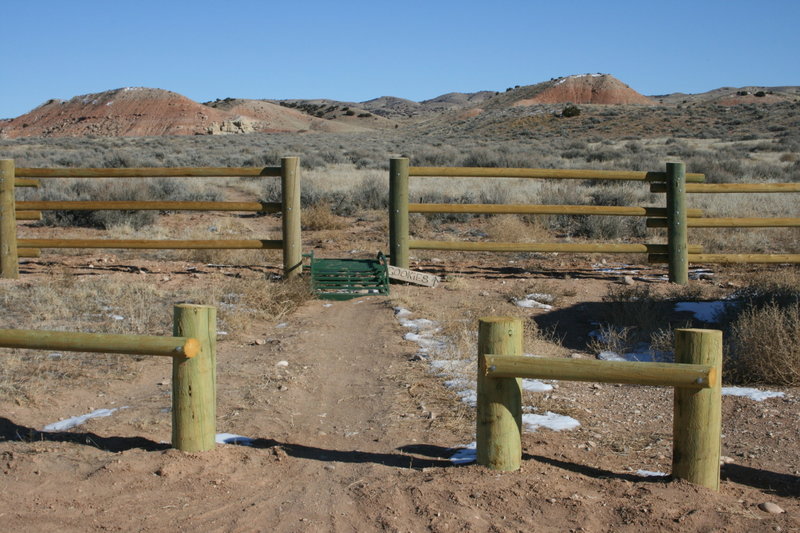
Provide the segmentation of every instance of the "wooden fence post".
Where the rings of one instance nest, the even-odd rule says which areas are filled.
[[[684,163],[667,163],[666,170],[667,198],[666,196],[667,212],[669,281],[679,284],[688,284],[688,238],[686,200],[686,186],[685,167]]]
[[[282,220],[283,244],[284,278],[291,278],[301,274],[302,270],[302,245],[301,222],[301,196],[299,161],[299,157],[286,157],[281,159]]]
[[[521,462],[521,380],[514,378],[488,378],[485,373],[485,354],[522,356],[522,322],[518,318],[488,317],[479,320],[477,399],[477,463],[495,470],[510,471],[519,470]]]
[[[181,337],[191,337],[200,341],[201,347],[200,351],[194,358],[173,357],[172,392],[172,446],[180,450],[190,452],[211,450],[215,447],[216,426],[216,308],[210,306],[182,304],[174,306],[174,316],[173,335]]]
[[[409,181],[409,160],[405,158],[392,158],[390,162],[390,193],[389,242],[390,264],[402,268],[409,268],[409,216],[408,209]]]
[[[702,389],[674,388],[673,451],[672,475],[709,488],[713,490],[719,490],[720,474],[721,420],[722,332],[717,330],[689,329],[675,329],[675,363],[702,364],[712,366],[716,371],[711,382],[711,387]]]
[[[0,159],[0,278],[18,279],[19,275],[17,240],[16,232],[17,230],[15,196],[15,167],[13,159]]]

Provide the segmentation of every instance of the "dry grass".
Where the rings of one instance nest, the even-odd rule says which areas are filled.
[[[254,324],[280,320],[311,296],[306,279],[277,282],[260,279],[236,279],[211,277],[204,282],[173,289],[160,288],[151,283],[114,278],[84,279],[66,275],[55,275],[52,280],[4,285],[0,294],[0,311],[4,316],[4,327],[9,328],[133,334],[172,335],[172,308],[175,303],[211,304],[218,308],[218,330],[227,332],[228,338],[246,337]],[[142,357],[99,354],[67,353],[4,349],[0,361],[0,396],[25,402],[56,385],[56,380],[68,379],[81,383],[104,384],[111,380],[130,379],[140,370]]]

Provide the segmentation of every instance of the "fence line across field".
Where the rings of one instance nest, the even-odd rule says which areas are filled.
[[[521,464],[522,392],[519,378],[536,378],[560,380],[636,384],[674,387],[673,446],[672,476],[719,491],[720,471],[721,418],[722,332],[714,330],[675,329],[675,365],[640,362],[616,362],[551,358],[522,357],[523,324],[519,318],[490,317],[479,320],[477,394],[477,462],[494,470],[511,471],[518,470]]]
[[[26,349],[165,356],[172,356],[172,446],[180,450],[192,452],[211,450],[215,447],[216,422],[216,308],[202,305],[179,304],[173,307],[173,337],[32,330],[0,330],[0,347]]]
[[[235,249],[282,250],[284,274],[287,278],[299,275],[302,269],[301,221],[299,159],[295,157],[282,158],[280,167],[185,167],[163,168],[15,168],[14,160],[0,160],[0,274],[6,278],[18,278],[18,258],[23,257],[38,257],[41,249],[52,248],[127,249]],[[17,239],[16,220],[41,220],[41,211],[49,210],[99,211],[106,210],[208,211],[270,213],[282,213],[282,239],[157,240],[135,239],[131,240],[111,239]],[[126,201],[15,201],[14,188],[20,186],[40,187],[40,179],[77,178],[200,178],[254,177],[279,177],[281,181],[282,202]]]
[[[687,241],[686,227],[688,218],[696,219],[702,216],[702,211],[686,209],[685,192],[688,182],[694,184],[704,181],[704,174],[687,174],[683,163],[668,163],[664,172],[623,171],[568,169],[473,168],[469,167],[413,167],[405,157],[390,160],[390,225],[390,260],[392,265],[403,268],[409,268],[409,250],[414,249],[507,252],[623,253],[667,254],[670,282],[688,283],[688,254],[690,246]],[[410,239],[409,230],[409,213],[539,214],[558,215],[642,216],[663,222],[668,229],[666,249],[656,244],[578,243],[452,242]],[[569,179],[653,182],[665,182],[666,208],[626,206],[521,205],[517,204],[431,204],[409,203],[409,181],[410,177],[497,178]],[[701,252],[701,248],[691,247],[694,253]]]

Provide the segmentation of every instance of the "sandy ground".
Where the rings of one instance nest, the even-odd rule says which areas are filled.
[[[449,459],[455,448],[474,440],[474,414],[418,354],[395,315],[394,306],[405,305],[420,318],[438,319],[434,312],[460,313],[476,302],[495,315],[519,311],[508,300],[543,285],[562,295],[554,309],[524,311],[543,327],[554,326],[564,334],[564,355],[580,349],[607,288],[621,284],[620,276],[593,268],[589,258],[518,261],[484,254],[460,263],[445,254],[416,265],[452,280],[434,289],[393,285],[390,298],[375,296],[328,304],[312,299],[286,319],[256,323],[235,339],[219,337],[217,431],[252,438],[252,446],[224,444],[206,453],[182,453],[170,448],[170,363],[161,358],[145,358],[131,377],[91,387],[56,378],[48,393],[32,402],[0,400],[0,529],[6,531],[400,531],[580,531],[584,532],[697,531],[800,531],[800,414],[797,389],[778,389],[787,395],[762,402],[724,396],[722,485],[719,493],[664,477],[642,478],[636,470],[670,472],[673,392],[667,389],[562,382],[550,393],[526,393],[525,404],[575,417],[582,425],[571,431],[540,430],[523,435],[523,465],[519,472],[501,474],[476,465],[454,465]],[[181,284],[204,283],[211,267],[192,269],[162,261],[119,260],[106,267],[93,255],[31,260],[22,269],[27,283],[53,271],[53,261],[64,263],[62,273]],[[44,425],[101,408],[120,408],[115,413],[63,432],[41,432]],[[339,244],[324,236],[308,240],[321,256],[341,257],[341,246],[360,246],[355,223]],[[769,502],[785,511],[775,515],[758,507]],[[725,284],[721,277],[705,283]]]
[[[580,419],[578,430],[559,432],[542,430],[524,435],[524,462],[520,472],[499,474],[476,465],[457,466],[448,461],[453,449],[474,439],[474,422],[469,412],[423,361],[415,360],[416,346],[407,341],[388,298],[370,297],[329,304],[313,299],[282,323],[257,324],[248,336],[263,343],[219,341],[218,430],[254,438],[253,446],[221,445],[207,453],[183,453],[169,448],[170,365],[162,360],[145,360],[136,379],[93,391],[64,382],[56,394],[32,405],[2,404],[0,460],[0,522],[6,531],[153,531],[176,530],[243,531],[793,531],[800,529],[800,464],[797,390],[788,389],[786,398],[761,401],[725,397],[723,454],[732,459],[723,467],[720,493],[663,478],[641,478],[635,470],[669,471],[671,452],[671,391],[644,387],[564,383],[538,404]],[[502,270],[493,280],[484,269],[459,269],[468,282],[459,290],[394,287],[395,299],[456,306],[457,299],[509,293],[523,278]],[[114,407],[125,408],[66,432],[42,433],[41,427],[62,418]],[[618,280],[589,275],[573,300],[595,298],[600,286]],[[786,512],[772,515],[757,506],[768,501],[778,505]],[[497,297],[500,312],[505,299]]]

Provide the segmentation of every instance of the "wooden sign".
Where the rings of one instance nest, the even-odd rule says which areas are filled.
[[[388,268],[388,274],[389,278],[393,279],[430,287],[435,287],[438,283],[438,278],[434,274],[418,272],[411,270],[389,265]]]

